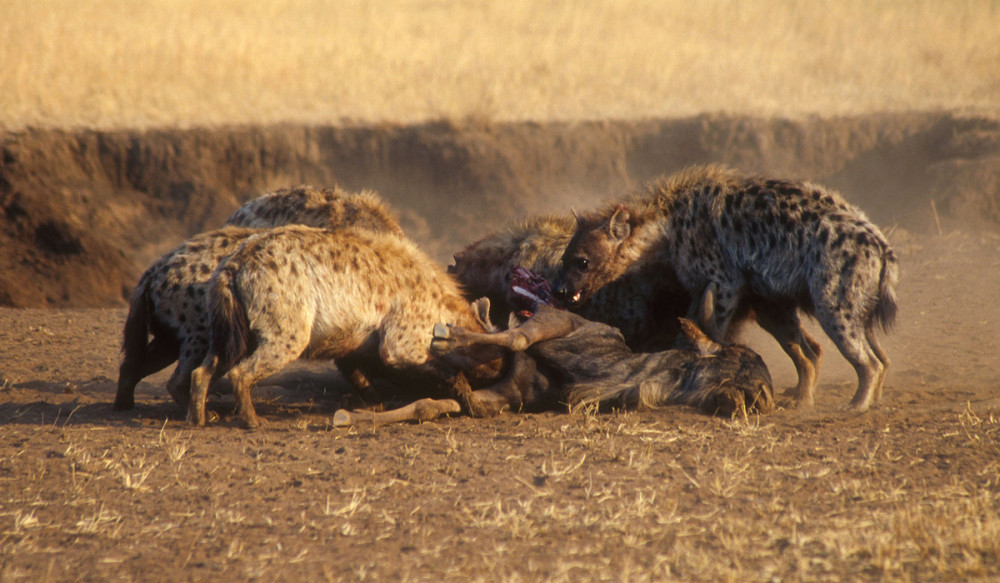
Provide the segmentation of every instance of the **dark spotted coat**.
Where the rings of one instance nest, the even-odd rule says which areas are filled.
[[[857,208],[846,202],[838,193],[815,184],[748,176],[717,166],[694,167],[651,183],[646,190],[580,218],[577,230],[567,248],[556,287],[569,305],[582,305],[606,285],[625,276],[675,280],[695,299],[710,282],[718,286],[715,323],[721,336],[752,307],[763,327],[773,334],[795,363],[800,377],[795,396],[803,403],[811,403],[820,356],[818,344],[802,331],[797,311],[815,315],[823,329],[858,372],[859,382],[851,407],[863,410],[878,400],[888,359],[875,337],[875,328],[890,328],[896,313],[895,287],[899,276],[896,258],[883,233]]]
[[[491,302],[493,322],[506,323],[510,309],[508,277],[516,267],[523,267],[550,281],[555,280],[561,266],[562,257],[575,231],[577,222],[573,217],[548,215],[532,218],[507,226],[468,246],[454,255],[455,263],[449,269],[463,285],[468,298],[488,297]],[[691,301],[686,291],[674,281],[662,278],[654,279],[628,274],[599,289],[587,303],[576,307],[575,312],[589,320],[605,323],[620,330],[629,345],[635,350],[654,351],[671,347],[679,332],[678,317],[686,315]]]

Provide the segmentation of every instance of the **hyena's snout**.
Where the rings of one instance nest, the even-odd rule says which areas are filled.
[[[553,293],[556,298],[562,305],[570,307],[574,306],[580,303],[583,295],[582,290],[577,288],[569,283],[564,277],[557,277],[553,286]]]

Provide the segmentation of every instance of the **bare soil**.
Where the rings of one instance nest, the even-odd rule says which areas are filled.
[[[140,382],[135,411],[111,413],[125,310],[120,299],[138,261],[197,225],[172,216],[158,235],[148,192],[134,187],[129,192],[81,177],[75,189],[58,169],[33,174],[36,185],[61,183],[68,199],[88,198],[89,204],[50,203],[48,212],[76,235],[67,239],[36,238],[36,216],[11,212],[11,200],[34,210],[27,179],[9,172],[0,184],[8,221],[19,220],[32,241],[64,240],[63,254],[85,266],[74,272],[53,259],[34,282],[59,282],[29,293],[55,299],[0,309],[0,581],[478,580],[767,580],[1000,580],[1000,234],[985,210],[969,220],[956,201],[937,197],[935,221],[926,185],[916,184],[938,170],[901,168],[903,157],[890,148],[862,163],[800,147],[804,166],[834,182],[865,184],[864,193],[883,192],[860,201],[886,229],[901,259],[900,318],[884,344],[892,359],[881,405],[863,415],[844,410],[854,390],[854,372],[817,329],[826,350],[815,407],[744,419],[716,419],[679,407],[650,412],[505,414],[493,419],[447,418],[426,424],[336,429],[329,420],[348,397],[345,382],[327,363],[299,363],[265,382],[254,395],[267,427],[257,431],[239,430],[226,395],[209,404],[220,419],[204,429],[190,429],[163,389],[169,369]],[[117,247],[124,275],[103,293],[96,273],[74,285],[73,273],[91,273],[94,264],[81,261],[101,237],[121,242],[110,219],[90,227],[73,217],[88,207],[92,217],[132,217],[142,225],[134,247]],[[789,360],[760,331],[749,331],[745,341],[763,353],[780,388],[795,381]],[[24,251],[4,266],[3,277],[29,277],[11,265],[41,269],[43,255],[7,241],[4,252]],[[216,198],[191,196],[210,223],[238,203],[217,192]],[[992,165],[994,138],[984,138],[952,165]],[[968,204],[994,205],[987,175],[961,189]],[[428,217],[422,236],[454,251],[471,238],[467,232],[436,234]],[[648,174],[636,156],[593,193]],[[745,144],[783,133],[781,123],[754,122],[768,131],[747,130]],[[516,170],[483,168],[481,185],[520,176]],[[594,195],[572,180],[560,200]],[[765,170],[794,160],[773,147]],[[876,157],[886,160],[884,185],[875,180]],[[734,156],[761,157],[727,139]],[[416,200],[403,215],[419,226]],[[548,184],[527,170],[522,184]],[[471,152],[488,150],[461,132]],[[887,190],[908,180],[914,188]],[[534,201],[526,209],[556,204]]]

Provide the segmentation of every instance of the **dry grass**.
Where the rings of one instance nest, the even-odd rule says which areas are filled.
[[[379,429],[379,433],[298,430],[293,419],[265,434],[189,429],[178,423],[115,430],[90,426],[12,427],[0,448],[0,461],[17,480],[5,479],[5,496],[0,502],[0,552],[15,559],[0,563],[0,581],[31,579],[51,571],[53,581],[70,574],[129,579],[143,572],[140,560],[155,566],[162,556],[194,578],[211,575],[215,580],[294,578],[306,580],[635,580],[903,580],[993,578],[1000,555],[1000,503],[997,493],[999,418],[995,409],[949,411],[935,428],[933,442],[913,432],[905,413],[868,424],[862,432],[837,431],[852,415],[836,415],[819,425],[794,415],[721,421],[690,415],[676,421],[640,413],[584,414],[499,424],[492,439],[472,420]],[[942,451],[958,463],[989,459],[975,470],[937,472],[934,459]],[[67,563],[52,566],[49,557],[58,551]],[[93,550],[64,553],[64,545]]]
[[[996,112],[1000,100],[1000,5],[990,0],[942,2],[906,0],[750,3],[722,0],[698,2],[631,0],[589,4],[560,2],[350,1],[332,3],[307,0],[197,2],[193,0],[128,1],[6,0],[0,22],[0,128],[15,129],[30,126],[139,127],[288,122],[409,122],[433,118],[540,119],[620,118],[685,115],[709,110],[787,116],[936,108]]]

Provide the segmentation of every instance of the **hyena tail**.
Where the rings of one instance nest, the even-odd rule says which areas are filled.
[[[134,393],[135,387],[144,375],[144,365],[147,361],[149,345],[151,302],[148,291],[149,281],[143,277],[136,287],[130,301],[130,306],[123,331],[122,350],[123,356],[119,371],[118,384],[113,409],[117,411],[128,410],[134,408]]]
[[[245,306],[235,286],[234,270],[223,267],[213,277],[213,287],[210,294],[211,300],[210,310],[211,318],[211,339],[209,353],[218,358],[217,375],[229,370],[234,364],[247,355],[250,350],[251,338],[249,321]]]
[[[871,323],[878,326],[885,332],[890,331],[895,321],[898,308],[896,296],[896,286],[898,282],[898,264],[894,253],[891,249],[887,249],[883,257],[883,263],[880,275],[878,295],[871,318]]]
[[[146,353],[150,331],[149,326],[151,311],[151,302],[149,294],[149,282],[144,277],[138,284],[131,297],[129,311],[124,325],[122,345],[123,362],[139,362]]]

